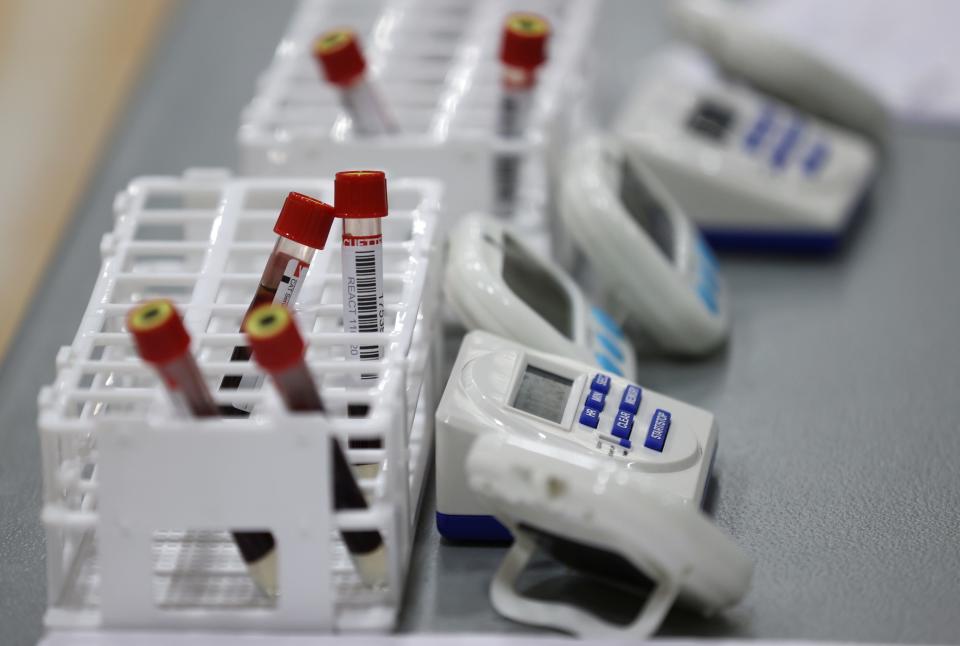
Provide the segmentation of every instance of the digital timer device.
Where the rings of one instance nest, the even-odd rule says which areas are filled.
[[[709,616],[738,602],[749,589],[753,563],[737,544],[697,509],[603,457],[508,433],[489,433],[477,439],[466,460],[468,483],[480,501],[508,528],[515,538],[491,585],[491,602],[499,613],[515,621],[563,630],[581,637],[598,638],[623,637],[644,638],[656,631],[675,599]],[[561,598],[550,600],[524,595],[516,585],[530,560],[540,550],[575,572],[610,583],[607,594],[595,587],[584,593],[575,581]],[[597,603],[640,608],[627,624],[615,624],[587,610],[577,597]],[[543,560],[537,560],[538,577],[544,577]]]
[[[848,61],[832,61],[820,46],[835,40],[854,40],[861,58],[871,56],[871,43],[896,41],[895,51],[905,46],[902,33],[911,29],[888,23],[891,14],[896,15],[896,3],[843,3],[842,9],[830,2],[802,3],[794,11],[778,12],[777,5],[785,5],[790,2],[730,2],[726,0],[675,0],[669,4],[669,17],[678,36],[703,50],[722,69],[805,110],[809,110],[845,127],[879,137],[886,136],[890,117],[880,94],[856,75]],[[778,29],[776,20],[771,24],[762,17],[770,15],[771,11],[789,21],[791,13],[809,12],[814,20],[799,20],[798,31]],[[847,32],[858,20],[849,16],[858,10],[870,11],[872,38],[864,39]],[[810,47],[790,34],[800,35],[819,21],[823,38],[816,37]],[[928,73],[922,53],[912,69],[921,77]],[[823,22],[823,11],[835,8],[844,16],[830,15],[829,28]],[[885,61],[875,60],[874,67],[883,70]],[[898,71],[888,71],[890,78],[898,78]]]
[[[770,251],[827,252],[839,247],[876,174],[877,153],[874,147],[866,138],[814,117],[716,73],[707,58],[690,48],[674,47],[652,58],[616,120],[615,130],[629,156],[647,165],[716,247]]]
[[[608,311],[624,320],[624,326],[639,347],[653,346],[672,354],[697,355],[713,351],[726,340],[730,323],[726,289],[715,258],[699,232],[673,198],[643,162],[628,157],[619,143],[611,137],[597,134],[588,136],[576,142],[568,152],[558,209],[571,238],[583,252],[605,287]]]
[[[484,331],[472,331],[465,336],[436,413],[437,526],[442,535],[452,540],[507,541],[511,534],[485,510],[467,485],[464,464],[475,438],[488,434],[516,435],[591,458],[619,469],[656,490],[668,494],[696,508],[701,504],[717,442],[717,427],[713,414],[652,391],[586,363],[535,350]]]
[[[597,306],[592,306],[574,281],[555,263],[538,253],[521,239],[521,234],[498,219],[480,214],[471,214],[462,220],[451,234],[444,288],[446,300],[467,328],[489,331],[539,350],[595,364],[607,372],[630,379],[636,379],[636,361],[634,348],[611,316]]]

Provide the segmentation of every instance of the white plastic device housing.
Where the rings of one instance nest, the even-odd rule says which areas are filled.
[[[520,227],[548,238],[548,226],[542,210],[523,208],[526,201],[546,199],[553,160],[568,138],[571,106],[577,105],[584,92],[585,61],[599,0],[302,0],[270,65],[258,80],[255,97],[243,113],[238,135],[241,170],[249,175],[330,175],[344,168],[378,168],[392,175],[433,177],[445,182],[448,221],[474,209],[489,210],[493,208],[495,155],[506,152],[516,153],[524,159],[518,212],[512,218]],[[399,123],[401,133],[377,137],[357,137],[334,89],[322,79],[311,53],[313,40],[326,29],[348,26],[358,31],[370,74]],[[538,72],[529,119],[520,137],[506,138],[497,134],[501,87],[501,65],[498,56],[504,17],[512,11],[541,13],[552,25],[547,61]]]
[[[758,10],[749,3],[736,3],[723,0],[676,0],[669,5],[671,22],[678,36],[704,50],[725,72],[744,79],[762,90],[780,97],[801,109],[812,112],[852,130],[864,132],[878,139],[886,138],[890,116],[880,97],[859,80],[828,60],[765,28],[751,15]]]
[[[627,157],[623,146],[610,136],[594,134],[586,136],[575,143],[568,154],[559,210],[571,238],[583,252],[606,290],[607,309],[621,320],[628,333],[635,333],[635,342],[640,346],[642,341],[674,354],[699,355],[715,350],[727,337],[730,324],[728,294],[716,260],[700,234],[672,195],[642,161]],[[669,258],[658,246],[650,235],[632,217],[620,197],[621,173],[625,164],[629,166],[636,180],[662,209],[661,213],[669,224],[672,238]]]
[[[672,47],[652,57],[637,80],[635,88],[618,115],[615,130],[627,153],[646,164],[714,244],[765,249],[830,250],[840,241],[872,181],[877,163],[877,149],[864,137],[817,118],[718,74],[708,59],[689,47]],[[693,130],[688,123],[696,109],[706,102],[724,107],[734,118],[722,137],[716,139]]]
[[[524,242],[522,233],[501,220],[485,214],[472,213],[460,221],[450,235],[444,286],[446,302],[468,329],[482,329],[540,350],[597,365],[629,380],[636,380],[636,358],[633,346],[609,315],[590,303],[580,288],[562,268]],[[505,242],[508,238],[527,262],[537,267],[568,304],[569,336],[553,325],[508,285],[504,277]]]
[[[588,638],[645,638],[655,632],[676,598],[709,616],[738,602],[748,591],[754,565],[738,545],[696,508],[654,487],[617,463],[517,435],[500,433],[479,437],[467,457],[466,470],[470,488],[493,514],[508,527],[515,538],[491,585],[491,601],[500,614],[516,621],[558,629]],[[577,544],[619,555],[652,580],[655,585],[636,617],[626,625],[616,625],[568,602],[537,599],[519,593],[515,584],[539,546],[532,528]]]
[[[115,200],[115,227],[101,241],[102,267],[73,343],[58,353],[56,379],[39,396],[39,427],[43,464],[48,604],[44,625],[84,640],[94,631],[212,630],[217,631],[386,631],[393,627],[402,598],[415,521],[433,438],[433,413],[440,387],[440,286],[437,223],[442,187],[435,181],[394,179],[389,185],[390,213],[383,221],[386,330],[374,338],[384,346],[384,358],[372,366],[381,374],[373,387],[357,387],[352,377],[372,364],[343,360],[348,347],[360,338],[342,331],[338,225],[311,265],[293,310],[308,344],[307,362],[322,392],[328,415],[288,415],[269,378],[260,390],[217,392],[223,374],[258,374],[256,364],[229,362],[232,347],[244,343],[239,327],[274,242],[273,226],[286,194],[293,189],[332,203],[332,181],[308,178],[243,179],[218,170],[190,170],[181,177],[147,177],[134,180]],[[194,340],[191,349],[219,404],[241,401],[255,406],[251,418],[199,420],[179,416],[154,371],[137,357],[123,322],[132,304],[153,296],[174,299]],[[353,464],[381,463],[379,475],[360,482],[371,503],[367,511],[333,512],[330,496],[327,437],[381,439],[383,449],[350,449],[346,455]],[[254,586],[227,531],[231,528],[268,528],[277,538],[281,595],[274,604]],[[336,529],[375,529],[383,534],[389,559],[388,584],[380,590],[362,586]],[[368,418],[346,418],[347,402],[369,404]]]
[[[641,405],[635,420],[633,448],[628,451],[599,438],[599,432],[609,433],[621,395],[630,381],[613,376],[607,407],[600,417],[598,431],[580,424],[578,418],[593,377],[601,372],[593,365],[536,350],[478,329],[465,336],[436,413],[436,456],[438,524],[453,522],[466,526],[488,514],[468,485],[464,468],[467,455],[476,438],[489,434],[515,435],[615,464],[655,490],[667,493],[694,507],[700,506],[717,443],[717,426],[714,416],[706,411],[643,388]],[[560,423],[555,423],[513,407],[512,402],[522,374],[528,364],[573,380],[573,384]],[[672,423],[662,452],[646,448],[642,438],[656,408],[670,411]],[[457,527],[446,536],[456,539]],[[486,539],[480,535],[463,538]]]

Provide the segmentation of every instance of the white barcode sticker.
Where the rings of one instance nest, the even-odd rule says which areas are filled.
[[[501,97],[498,125],[498,134],[507,137],[513,137],[519,134],[520,127],[523,115],[526,111],[525,108],[531,94],[527,91],[505,90]]]
[[[516,153],[501,153],[495,158],[494,177],[494,212],[500,215],[510,214],[516,200],[520,160]],[[532,92],[526,89],[505,89],[501,97],[498,127],[498,134],[503,137],[512,138],[520,135],[529,108]]]
[[[303,261],[291,258],[288,262],[273,299],[273,305],[282,305],[286,307],[291,307],[296,301],[296,299],[302,285],[304,275],[309,267],[309,264]]]
[[[342,253],[343,279],[343,309],[344,331],[354,333],[375,333],[384,331],[384,309],[382,251],[382,234],[366,236],[345,236],[343,240]],[[351,344],[349,348],[349,358],[357,360],[379,360],[381,355],[379,344]],[[363,373],[360,380],[375,379],[377,375],[373,373]]]

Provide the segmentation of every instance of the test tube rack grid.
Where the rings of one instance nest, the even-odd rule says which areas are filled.
[[[394,626],[402,596],[418,508],[432,449],[433,416],[440,388],[439,266],[442,250],[435,235],[442,185],[433,180],[391,179],[389,216],[383,220],[386,331],[375,338],[384,350],[380,362],[362,362],[365,372],[378,371],[372,387],[356,386],[361,362],[344,360],[347,347],[362,335],[342,333],[339,228],[335,223],[326,249],[317,253],[293,310],[308,343],[307,361],[322,390],[328,416],[286,414],[269,378],[260,390],[216,392],[223,374],[258,374],[254,363],[229,363],[230,350],[243,341],[238,329],[275,238],[271,228],[287,191],[295,190],[332,202],[332,181],[315,179],[232,178],[227,171],[198,169],[180,176],[135,179],[115,200],[115,228],[102,239],[102,268],[74,341],[58,353],[56,380],[38,396],[44,491],[42,516],[46,531],[48,608],[44,624],[53,630],[165,630],[386,631]],[[178,416],[154,371],[137,357],[123,319],[134,302],[164,296],[175,301],[193,338],[191,349],[219,403],[245,402],[254,406],[252,417],[201,421]],[[382,449],[349,449],[349,462],[381,464],[378,475],[360,481],[371,505],[364,511],[332,512],[327,439],[333,433],[345,448],[349,438],[382,439]],[[257,590],[226,530],[268,528],[277,539],[280,597],[271,599]],[[379,529],[388,548],[388,585],[373,589],[362,584],[335,529]],[[347,402],[369,404],[366,418],[347,418]]]
[[[302,0],[268,68],[258,79],[255,97],[242,114],[238,136],[241,170],[250,175],[309,175],[330,173],[340,167],[377,168],[390,172],[439,178],[446,187],[446,214],[455,218],[471,210],[491,210],[495,186],[494,159],[498,153],[508,152],[521,156],[523,173],[513,221],[519,229],[550,238],[549,224],[542,206],[585,94],[585,58],[598,8],[597,0]],[[370,137],[355,136],[350,117],[341,107],[337,91],[322,78],[311,53],[313,40],[327,29],[349,26],[359,34],[371,75],[400,124],[401,134]],[[528,122],[521,136],[507,139],[498,135],[497,125],[501,87],[498,53],[504,17],[512,11],[532,11],[547,17],[552,27],[548,60],[539,74]]]

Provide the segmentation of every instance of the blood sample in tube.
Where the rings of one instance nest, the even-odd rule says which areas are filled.
[[[288,310],[275,305],[265,305],[254,310],[247,319],[245,331],[256,361],[272,377],[276,388],[288,409],[295,412],[324,412],[324,407],[318,390],[305,361],[305,344]],[[386,582],[387,572],[386,550],[380,533],[376,530],[342,531],[343,540],[363,581],[369,585],[381,585]],[[334,509],[367,509],[367,503],[340,445],[335,437],[330,439]]]
[[[161,299],[144,302],[130,311],[127,318],[127,328],[134,337],[135,345],[141,358],[152,365],[162,378],[175,403],[184,414],[199,417],[217,417],[221,415],[195,359],[189,351],[190,338],[174,305],[168,300]],[[263,592],[272,597],[277,595],[276,545],[273,535],[268,532],[233,532],[233,538],[252,578]]]
[[[399,125],[388,109],[379,90],[367,73],[367,66],[356,33],[349,29],[336,29],[325,33],[318,37],[314,43],[313,53],[326,80],[336,88],[340,96],[341,103],[352,119],[355,131],[362,136],[373,136],[399,133]]]
[[[334,187],[334,208],[336,217],[342,220],[342,294],[344,331],[351,333],[380,333],[384,331],[384,310],[382,239],[381,219],[388,214],[386,178],[382,171],[362,170],[336,173]],[[376,361],[382,357],[379,343],[349,345],[347,360]],[[380,448],[380,442],[376,440],[351,440],[350,448]],[[354,418],[366,415],[367,405],[354,403],[348,405],[348,414]],[[363,477],[376,477],[378,465],[368,465],[358,465],[358,473]],[[376,372],[363,372],[355,381],[355,386],[373,382],[377,377]]]
[[[259,305],[273,303],[293,307],[307,271],[317,250],[324,249],[334,218],[332,206],[301,193],[291,192],[286,199],[273,229],[278,236],[245,317]],[[256,376],[226,375],[221,382],[221,390],[233,390],[243,388],[255,389],[259,386],[260,378]],[[248,361],[250,357],[249,347],[237,345],[232,352],[231,361]],[[249,414],[249,406],[242,404],[233,404],[232,409],[223,411],[227,415],[242,416]]]
[[[500,53],[502,65],[501,85],[502,89],[498,126],[498,135],[506,139],[516,139],[521,137],[528,120],[537,79],[537,70],[546,60],[546,46],[550,33],[549,23],[539,15],[527,13],[515,13],[508,16],[504,24]],[[494,212],[502,216],[509,215],[515,207],[521,159],[515,152],[501,152],[495,159],[494,177],[495,181]]]

